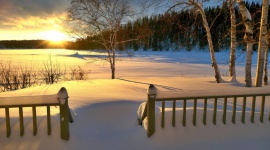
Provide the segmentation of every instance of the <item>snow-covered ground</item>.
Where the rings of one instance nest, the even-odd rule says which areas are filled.
[[[197,91],[205,92],[236,90],[247,91],[251,89],[244,87],[244,74],[245,54],[240,52],[237,55],[237,78],[240,83],[230,83],[216,84],[213,75],[209,52],[196,51],[188,52],[184,51],[174,52],[147,52],[141,51],[135,52],[133,57],[123,57],[117,62],[116,73],[117,79],[111,81],[109,65],[94,58],[99,57],[97,53],[79,52],[68,50],[0,50],[0,55],[2,62],[11,61],[19,64],[26,63],[39,64],[50,55],[62,64],[68,66],[79,65],[91,71],[88,81],[68,81],[62,82],[52,85],[46,85],[38,86],[11,92],[0,93],[0,97],[11,96],[27,96],[45,94],[56,94],[61,87],[66,87],[69,94],[69,105],[72,110],[72,114],[74,121],[70,126],[70,137],[69,141],[64,141],[60,137],[59,108],[51,107],[52,115],[52,134],[47,136],[46,109],[41,107],[37,109],[38,134],[33,137],[32,128],[32,118],[31,108],[24,108],[24,117],[25,135],[21,137],[20,133],[18,115],[18,108],[11,108],[11,136],[7,139],[4,109],[0,109],[0,142],[1,150],[22,150],[35,149],[42,150],[67,149],[118,150],[135,150],[139,149],[146,150],[180,149],[185,150],[251,150],[255,149],[262,150],[269,150],[270,144],[270,132],[269,128],[270,124],[268,120],[270,103],[270,99],[266,99],[265,123],[259,123],[259,116],[260,100],[257,100],[255,122],[254,124],[250,123],[250,100],[247,101],[246,125],[240,122],[241,112],[241,100],[238,101],[237,112],[237,120],[235,125],[231,123],[231,111],[229,110],[227,116],[227,123],[225,126],[221,120],[223,104],[221,99],[218,103],[218,117],[217,125],[212,125],[212,101],[208,103],[209,110],[206,127],[202,123],[202,100],[198,100],[198,105],[197,126],[192,126],[192,103],[188,102],[189,106],[188,110],[187,127],[181,125],[182,114],[181,109],[177,109],[176,116],[176,127],[171,126],[171,102],[166,103],[166,120],[164,130],[160,125],[160,114],[157,114],[156,125],[156,133],[150,138],[148,138],[144,128],[138,124],[137,117],[137,110],[140,104],[146,101],[146,91],[150,83],[155,85],[159,90],[188,92]],[[228,73],[229,51],[217,53],[216,54],[220,69],[224,79],[228,79]],[[253,54],[253,79],[255,76],[256,52]],[[232,109],[231,98],[228,101],[228,108]],[[270,88],[266,86],[255,90],[266,89]],[[177,106],[181,106],[181,102],[177,102]],[[158,102],[156,106],[161,106]]]

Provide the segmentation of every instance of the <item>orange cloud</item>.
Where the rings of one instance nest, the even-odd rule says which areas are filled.
[[[33,0],[1,0],[0,3],[0,30],[10,30],[19,29],[21,30],[35,28],[56,27],[54,28],[60,27],[63,21],[62,19],[66,9],[70,4],[70,0],[45,0],[41,1]]]

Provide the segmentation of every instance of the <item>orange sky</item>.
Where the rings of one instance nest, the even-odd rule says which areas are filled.
[[[74,40],[66,34],[65,20],[65,16],[66,10],[71,4],[71,0],[0,0],[0,40],[33,40],[37,39],[54,40]],[[250,1],[261,1],[259,0],[247,0]],[[210,2],[214,3],[212,0]]]
[[[69,6],[71,0],[0,0],[0,40],[29,40],[34,39],[57,40],[73,40],[66,34],[65,27],[65,11]]]

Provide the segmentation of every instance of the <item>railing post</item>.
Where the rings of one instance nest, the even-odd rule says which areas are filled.
[[[215,98],[214,101],[214,108],[213,112],[214,110],[213,115],[213,124],[216,125],[216,121],[217,111],[217,98]]]
[[[223,117],[222,118],[223,124],[226,124],[226,120],[227,106],[227,97],[225,97],[224,100],[223,113]]]
[[[152,84],[151,83],[147,91],[148,98],[147,105],[147,116],[148,120],[147,133],[148,137],[149,137],[154,134],[155,130],[155,100],[157,92],[157,88]]]
[[[194,103],[193,112],[193,125],[196,126],[196,122],[197,110],[197,99],[194,99]]]
[[[161,123],[161,127],[164,128],[165,124],[165,101],[162,101],[162,112]]]
[[[252,103],[251,117],[251,122],[254,123],[255,113],[256,97],[257,96],[253,96]]]
[[[265,96],[262,96],[261,109],[260,116],[260,120],[263,124],[264,119],[264,115],[265,103]]]
[[[173,109],[172,122],[172,126],[175,127],[175,116],[176,104],[176,100],[174,100],[173,103]]]
[[[235,124],[236,112],[236,111],[237,97],[234,97],[233,102],[233,110],[232,119],[232,123]]]
[[[205,98],[204,101],[204,107],[203,120],[203,124],[206,125],[206,122],[207,118],[206,120],[207,114],[207,98]]]
[[[47,106],[47,129],[48,135],[51,135],[51,117],[50,110],[50,106]]]
[[[5,107],[6,121],[6,136],[9,137],[10,137],[11,131],[10,122],[10,118],[9,107]]]
[[[19,113],[20,127],[20,136],[23,136],[24,134],[24,127],[23,114],[23,108],[21,107],[19,107]]]
[[[61,138],[65,140],[68,140],[69,138],[69,123],[71,115],[70,117],[69,114],[68,99],[68,95],[67,90],[63,87],[59,90],[58,94],[58,98],[60,105],[60,122],[61,134]]]
[[[188,100],[184,99],[183,102],[183,118],[182,123],[185,128],[186,125],[186,101]]]
[[[32,107],[33,121],[33,134],[36,135],[37,133],[37,124],[36,111],[36,107],[34,106]]]
[[[242,112],[242,116],[241,121],[244,125],[245,122],[245,118],[246,104],[246,97],[244,97],[243,100]]]

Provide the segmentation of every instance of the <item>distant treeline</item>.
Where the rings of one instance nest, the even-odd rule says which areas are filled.
[[[3,40],[5,41],[0,41],[0,48],[8,48],[15,49],[13,48],[28,49],[37,49],[54,48],[67,48],[65,47],[72,44],[72,42],[64,42],[60,44],[56,42],[53,42],[45,40]]]
[[[4,40],[0,41],[0,50],[1,48],[4,49],[4,48],[11,49],[45,49],[50,48],[63,49],[61,48],[70,49],[79,49],[77,50],[84,49],[102,49],[102,46],[95,43],[92,43],[83,39],[79,39],[74,42],[70,41],[55,42],[47,40]],[[96,45],[98,46],[95,46]]]
[[[129,22],[121,27],[119,31],[119,37],[116,38],[120,41],[137,38],[140,34],[148,36],[139,36],[138,40],[125,43],[118,45],[118,50],[131,49],[137,50],[142,49],[146,50],[151,49],[157,51],[173,49],[174,50],[182,49],[191,50],[197,45],[200,49],[205,49],[208,44],[206,36],[206,32],[203,26],[203,22],[201,16],[193,11],[183,11],[179,12],[173,12],[140,18],[133,22]],[[229,10],[225,2],[222,6],[218,6],[214,8],[206,8],[205,11],[209,25],[211,25],[211,32],[215,51],[220,51],[230,47],[230,17]],[[8,41],[0,41],[0,47],[11,48],[55,48],[78,49],[105,49],[102,45],[90,41],[94,41],[98,38],[94,36],[92,37],[88,37],[84,39],[78,39],[74,42],[64,42],[61,44],[52,44],[51,42],[42,40]],[[258,37],[261,15],[261,4],[252,2],[251,4],[247,2],[246,7],[251,13],[254,24],[254,37],[258,42]],[[245,46],[243,39],[245,28],[242,22],[242,18],[238,8],[236,8],[237,32],[237,37],[238,47]],[[270,15],[268,15],[269,19],[270,21]]]

